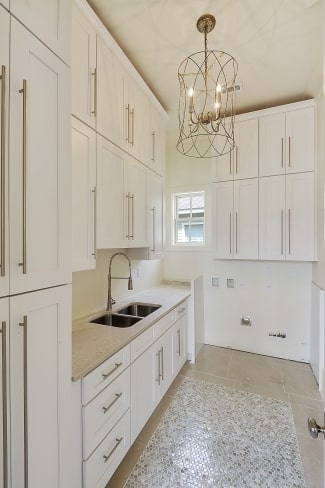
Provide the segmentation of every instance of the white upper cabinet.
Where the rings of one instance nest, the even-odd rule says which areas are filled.
[[[315,111],[313,107],[286,113],[286,136],[287,140],[286,159],[286,173],[292,173],[304,171],[313,171],[315,166],[314,162],[315,154]]]
[[[13,14],[17,18],[57,55],[67,63],[70,64],[70,46],[71,24],[71,0],[10,0],[10,9]]]
[[[165,168],[165,121],[162,115],[151,105],[151,115],[150,117],[151,121],[150,148],[149,163],[149,167],[159,174],[164,176]]]
[[[97,41],[97,131],[105,137],[121,148],[126,149],[127,145],[126,135],[127,127],[127,106],[124,99],[125,87],[127,83],[127,73],[109,47],[102,38],[98,36]]]
[[[64,283],[71,282],[71,130],[69,86],[70,82],[70,73],[68,67],[20,24],[12,18],[11,27],[10,129],[10,181],[9,186],[10,224],[10,293],[14,294]]]
[[[298,260],[311,261],[316,259],[315,218],[314,173],[312,172],[291,174],[286,176],[286,232],[287,236],[286,243],[286,260]]]
[[[285,185],[285,175],[277,175],[279,176],[264,177],[259,179],[259,258],[263,260],[284,260],[286,252],[286,220]]]
[[[128,158],[124,167],[125,189],[126,200],[125,211],[126,233],[128,241],[128,247],[146,247],[149,245],[148,224],[148,169],[134,159]]]
[[[125,94],[126,110],[127,121],[126,122],[126,139],[128,143],[128,150],[134,157],[142,162],[147,163],[150,158],[150,138],[151,134],[150,129],[150,103],[148,98],[146,95],[133,79],[130,75],[128,78],[128,84],[124,86],[128,88]]]
[[[234,242],[233,246],[235,259],[258,259],[258,181],[257,177],[252,179],[240,180],[234,182]]]
[[[214,218],[215,248],[216,257],[220,259],[233,259],[233,221],[234,217],[233,206],[233,181],[227,181],[225,182],[221,182],[214,185]]]
[[[220,181],[235,180],[240,179],[253,178],[258,176],[258,121],[255,117],[254,119],[244,120],[236,122],[235,127],[235,146],[233,150],[227,154],[213,158],[212,161],[212,181],[216,182]]]
[[[72,271],[78,271],[88,269],[92,269],[96,267],[96,240],[95,236],[96,228],[96,217],[95,213],[96,209],[96,133],[89,127],[73,117],[72,118]]]
[[[0,121],[0,195],[0,296],[4,296],[9,294],[9,247],[8,232],[9,228],[8,223],[9,214],[8,209],[8,126],[9,94],[9,15],[4,9],[0,8],[0,30],[1,34],[0,53],[0,114],[1,112]]]
[[[215,247],[216,258],[223,259],[258,259],[258,178],[241,180],[233,182],[222,182],[215,184],[214,188],[215,210]]]
[[[72,114],[93,128],[96,128],[96,31],[91,23],[77,5],[74,1],[72,4],[72,15],[71,62],[72,92]]]
[[[124,193],[124,162],[127,154],[104,138],[98,135],[97,138],[97,200],[96,213],[97,217],[96,230],[97,234],[96,241],[98,249],[113,248],[121,248],[126,247],[126,238],[124,214],[124,207],[127,199]]]
[[[268,176],[280,174],[301,172],[314,170],[315,148],[315,112],[314,107],[307,107],[266,116],[259,119],[259,154],[260,176]]]

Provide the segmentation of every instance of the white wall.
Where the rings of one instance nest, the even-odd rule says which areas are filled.
[[[258,353],[304,361],[309,361],[312,263],[306,263],[243,261],[226,261],[213,259],[213,244],[211,239],[204,252],[192,251],[175,251],[170,248],[170,232],[167,232],[167,250],[164,262],[164,278],[169,279],[188,279],[203,273],[204,281],[205,343],[245,350]],[[167,196],[171,192],[206,188],[209,193],[210,173],[210,159],[202,160],[181,156],[174,147],[167,147]],[[241,314],[252,316],[252,327],[240,326]],[[270,337],[268,332],[286,332],[286,339]],[[226,289],[226,278],[235,278],[235,289]],[[171,213],[167,204],[166,223],[167,229],[171,229]],[[212,287],[211,281],[212,275],[219,278],[220,288]],[[208,219],[210,220],[208,207]]]

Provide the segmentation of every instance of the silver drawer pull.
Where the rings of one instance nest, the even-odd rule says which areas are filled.
[[[119,438],[116,438],[116,443],[114,447],[112,449],[107,455],[103,455],[104,461],[106,463],[112,455],[122,441],[123,439],[123,437]]]
[[[108,377],[118,369],[122,364],[122,362],[118,363],[115,363],[115,364],[114,368],[110,371],[106,373],[103,373],[102,375],[103,379],[106,379]]]
[[[102,407],[102,408],[104,412],[104,413],[108,413],[106,412],[109,411],[109,410],[117,401],[122,395],[122,392],[118,394],[115,394],[115,397],[113,401],[107,406]]]

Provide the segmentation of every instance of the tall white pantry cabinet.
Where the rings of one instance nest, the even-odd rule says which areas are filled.
[[[49,0],[45,2],[21,0],[10,0],[10,12],[0,5],[0,108],[1,112],[0,123],[0,314],[1,372],[0,431],[1,437],[0,486],[6,488],[67,488],[71,486],[69,478],[69,429],[71,374],[71,215],[70,69],[68,65],[70,54],[69,41],[71,6],[68,0]]]

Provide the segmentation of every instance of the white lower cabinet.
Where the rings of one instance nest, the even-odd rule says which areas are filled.
[[[82,379],[82,433],[83,453],[82,458],[83,488],[104,488],[129,449],[137,437],[183,365],[186,359],[187,303],[186,299],[138,336],[129,344],[112,356]]]
[[[9,333],[10,349],[9,353],[10,377],[10,416],[11,420],[10,445],[11,487],[39,487],[56,488],[69,486],[70,482],[66,478],[69,472],[69,426],[71,379],[71,285],[66,285],[11,297],[9,301],[10,318]]]

